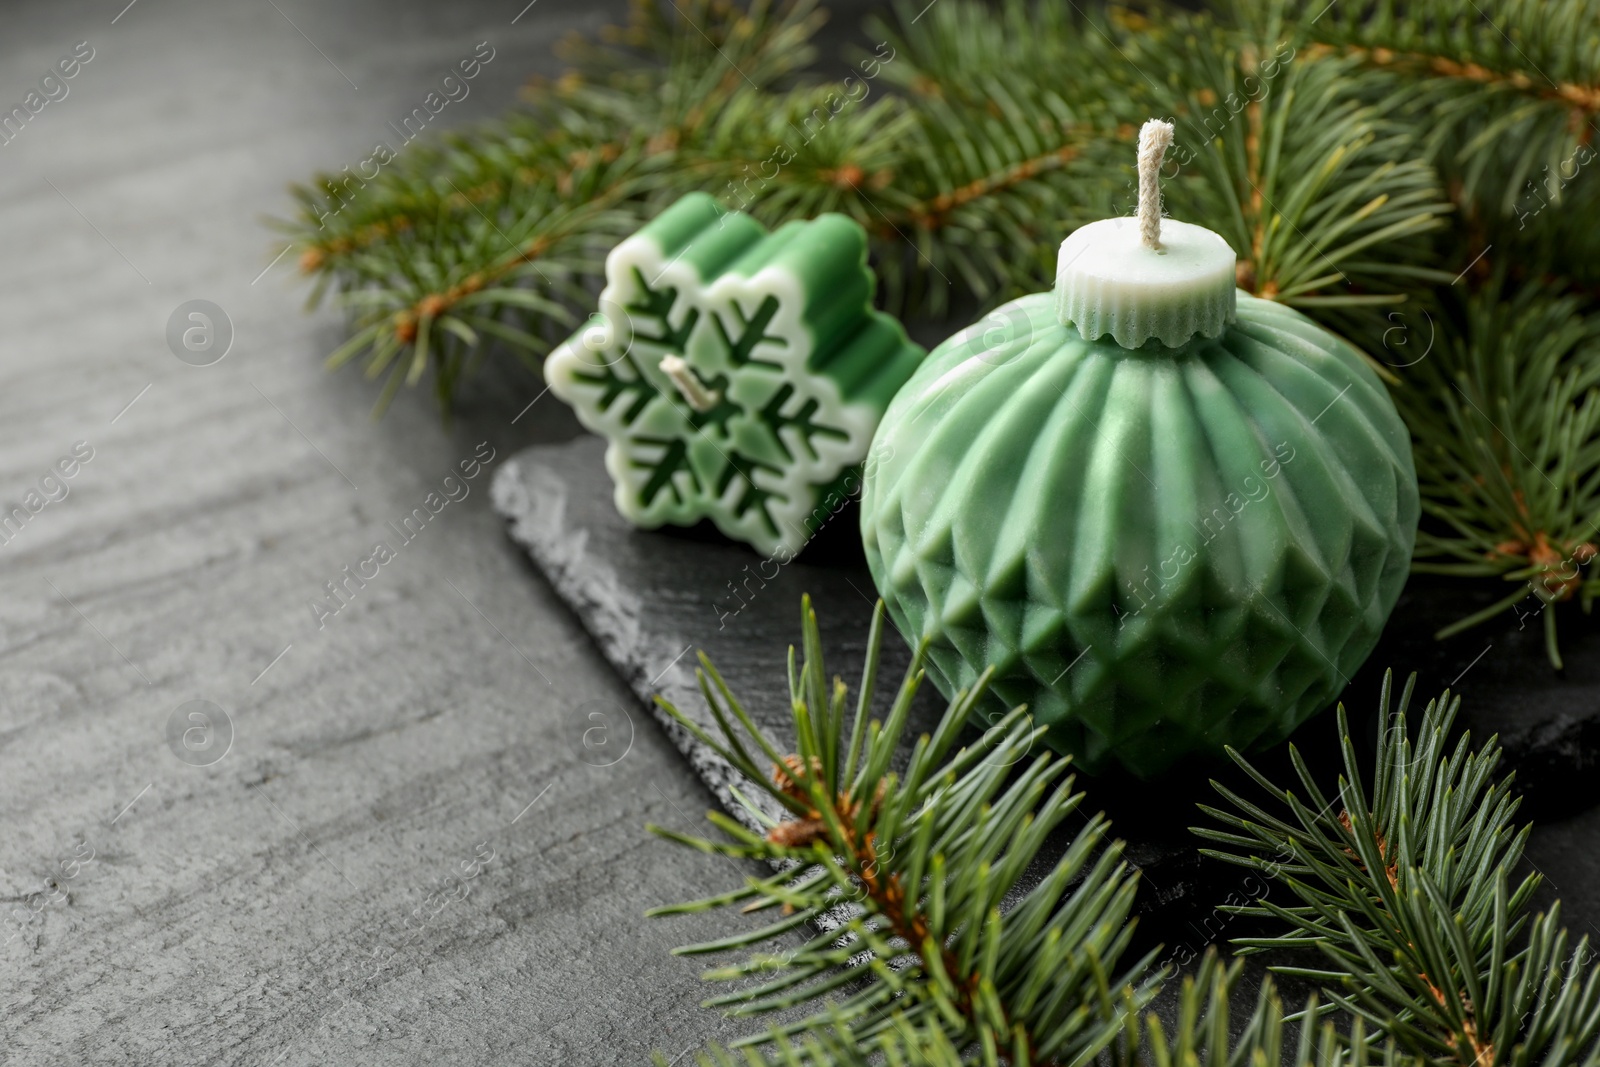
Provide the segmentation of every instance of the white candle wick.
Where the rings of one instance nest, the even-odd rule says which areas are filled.
[[[1161,197],[1159,176],[1165,152],[1173,141],[1174,125],[1158,119],[1149,119],[1141,128],[1138,145],[1137,166],[1139,180],[1138,213],[1141,242],[1145,248],[1160,250]]]
[[[720,392],[706,389],[687,362],[679,356],[670,354],[660,360],[659,369],[671,380],[686,403],[696,412],[705,413],[715,407],[721,399]]]

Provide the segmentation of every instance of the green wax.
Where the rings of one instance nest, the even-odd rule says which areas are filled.
[[[936,348],[892,403],[879,429],[862,501],[862,531],[869,567],[898,629],[910,642],[928,641],[933,679],[946,695],[972,685],[986,665],[996,669],[985,719],[1025,703],[1053,745],[1093,771],[1117,764],[1150,778],[1183,759],[1274,743],[1329,703],[1370,653],[1405,581],[1420,510],[1408,433],[1377,376],[1355,350],[1293,310],[1239,292],[1235,318],[1216,337],[1124,348],[1108,336],[1086,341],[1076,324],[1061,322],[1057,293],[1024,296]]]
[[[599,315],[551,354],[544,369],[552,391],[572,406],[585,426],[609,439],[606,457],[619,511],[638,526],[693,525],[705,519],[765,554],[791,558],[842,503],[837,488],[843,476],[862,462],[884,409],[924,356],[893,319],[871,308],[875,279],[866,269],[866,233],[843,215],[791,222],[771,233],[746,214],[724,212],[708,194],[690,194],[678,201],[609,254]]]

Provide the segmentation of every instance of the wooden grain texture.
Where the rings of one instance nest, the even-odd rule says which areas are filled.
[[[492,374],[474,386],[452,430],[442,430],[427,392],[404,395],[382,423],[367,418],[376,391],[356,374],[325,375],[319,361],[343,336],[337,314],[302,315],[304,290],[287,259],[273,267],[264,216],[288,212],[287,182],[356,161],[482,40],[497,56],[439,121],[457,125],[504,110],[530,72],[560,73],[548,47],[561,33],[595,28],[623,4],[543,0],[512,26],[523,3],[179,3],[99,4],[7,4],[0,16],[0,100],[17,103],[53,62],[87,39],[96,55],[0,155],[0,502],[17,500],[79,440],[94,456],[0,554],[0,899],[0,1061],[17,1064],[638,1063],[656,1046],[671,1056],[727,1028],[700,1001],[699,964],[666,953],[711,928],[696,920],[644,921],[645,907],[697,895],[738,876],[731,864],[656,842],[643,825],[695,826],[710,799],[504,532],[487,499],[491,471],[518,446],[577,432],[549,397],[512,425],[543,384],[523,370]],[[321,630],[309,603],[425,499],[483,441],[496,459]],[[237,330],[232,352],[214,367],[188,367],[166,348],[165,321],[178,303],[198,296],[223,306]],[[230,752],[211,767],[180,763],[165,741],[169,714],[193,698],[222,706],[236,731]],[[630,753],[612,768],[582,760],[593,702],[637,719]],[[430,897],[443,878],[493,853],[466,887]]]
[[[79,440],[95,455],[0,555],[0,1062],[11,1064],[627,1064],[738,1031],[700,1008],[699,963],[668,957],[669,947],[721,928],[719,920],[643,921],[645,907],[723,887],[739,873],[728,862],[655,843],[643,823],[693,828],[711,799],[490,511],[487,484],[495,466],[525,444],[571,436],[577,427],[548,397],[512,422],[543,386],[523,371],[492,371],[470,388],[452,430],[441,429],[425,394],[404,394],[384,422],[367,420],[375,390],[356,375],[324,376],[319,362],[344,336],[336,314],[303,315],[291,263],[272,265],[263,217],[288,211],[285,182],[359,161],[478,41],[492,41],[497,58],[439,121],[452,126],[499,112],[530,72],[558,73],[548,45],[567,31],[594,29],[623,3],[548,0],[490,3],[119,0],[89,4],[27,0],[0,10],[0,104],[15,104],[75,43],[88,40],[96,56],[0,155],[0,503],[18,500]],[[486,440],[497,458],[321,630],[310,603]],[[222,305],[237,330],[233,351],[211,368],[179,363],[163,339],[169,313],[194,297]],[[232,748],[212,766],[187,766],[167,747],[167,720],[189,700],[214,701],[233,724]],[[606,715],[607,740],[632,742],[620,763],[594,767],[591,711]],[[1593,838],[1582,819],[1559,828],[1559,861]],[[435,891],[463,862],[476,872],[464,890]]]

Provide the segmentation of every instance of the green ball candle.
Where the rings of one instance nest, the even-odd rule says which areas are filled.
[[[1146,779],[1189,757],[1274,744],[1334,698],[1371,651],[1406,579],[1419,515],[1418,492],[1408,433],[1378,377],[1355,349],[1292,309],[1235,290],[1235,254],[1217,233],[1161,218],[1157,174],[1172,126],[1152,121],[1140,132],[1140,214],[1083,226],[1061,245],[1056,291],[1021,297],[936,348],[897,395],[878,429],[863,490],[862,529],[868,564],[891,617],[907,640],[927,644],[930,676],[948,696],[994,666],[985,718],[1025,703],[1053,746],[1093,772],[1117,764]]]

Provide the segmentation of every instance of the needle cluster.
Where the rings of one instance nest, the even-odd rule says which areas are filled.
[[[1235,957],[1272,950],[1273,969],[1319,989],[1302,1010],[1287,1016],[1270,978],[1252,999],[1240,993],[1241,964],[1214,950],[1180,980],[1158,965],[1159,951],[1131,952],[1136,881],[1102,815],[1082,815],[1083,795],[1020,707],[981,734],[963,727],[988,678],[953,698],[937,729],[912,741],[906,718],[924,673],[919,655],[878,718],[875,694],[882,611],[875,615],[863,678],[855,696],[824,672],[817,621],[806,604],[802,659],[790,650],[789,687],[795,748],[781,748],[760,729],[704,656],[699,681],[718,730],[713,734],[665,704],[677,721],[741,773],[744,819],[711,813],[718,836],[705,838],[654,827],[655,834],[688,847],[753,863],[742,885],[700,901],[660,908],[655,915],[728,910],[729,935],[678,951],[720,960],[704,977],[724,990],[705,1003],[738,1017],[778,1019],[730,1047],[705,1050],[699,1064],[1063,1065],[1109,1067],[1496,1067],[1600,1064],[1600,973],[1587,939],[1571,940],[1558,913],[1530,914],[1540,875],[1519,870],[1528,827],[1516,825],[1510,779],[1495,776],[1499,747],[1452,731],[1460,700],[1447,692],[1416,712],[1409,684],[1394,706],[1385,680],[1375,760],[1363,768],[1342,706],[1336,724],[1345,768],[1334,784],[1320,784],[1296,751],[1297,784],[1282,788],[1234,755],[1262,796],[1252,799],[1220,785],[1221,806],[1201,806],[1211,823],[1197,831],[1212,858],[1254,869],[1293,897],[1234,906],[1270,932],[1233,941]]]
[[[1600,585],[1590,565],[1600,528],[1599,328],[1600,192],[1593,142],[1600,110],[1600,4],[1591,0],[1227,0],[1199,14],[1153,0],[1134,8],[1051,0],[901,0],[888,17],[871,17],[845,74],[818,69],[812,38],[826,16],[813,0],[637,0],[626,24],[562,45],[569,73],[529,87],[525,107],[476,129],[410,144],[369,182],[321,174],[295,190],[300,212],[281,226],[320,298],[331,291],[351,315],[351,337],[328,362],[358,362],[383,383],[379,404],[428,375],[446,412],[465,375],[492,352],[519,358],[536,372],[545,353],[590,313],[605,252],[683,192],[703,189],[770,225],[835,210],[864,225],[887,308],[903,314],[944,315],[955,299],[986,306],[1051,285],[1057,245],[1077,225],[1137,207],[1132,145],[1145,118],[1162,115],[1176,126],[1163,183],[1169,213],[1217,229],[1237,252],[1239,287],[1304,311],[1369,354],[1414,430],[1427,517],[1416,560],[1427,569],[1509,583],[1496,612],[1592,600]],[[1554,611],[1542,612],[1552,662],[1559,664]]]

